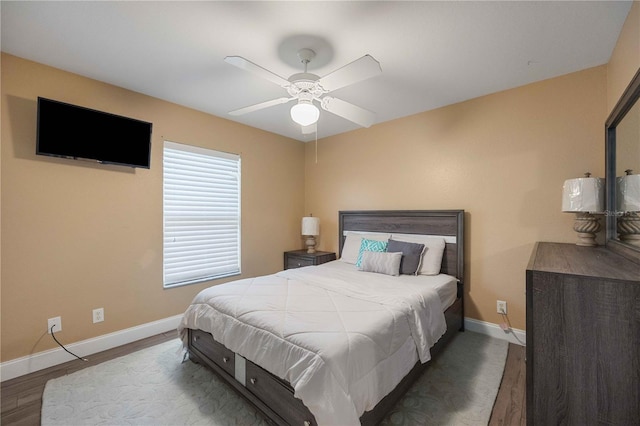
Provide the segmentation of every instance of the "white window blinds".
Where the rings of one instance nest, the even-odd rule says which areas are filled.
[[[226,153],[165,141],[164,145],[163,172],[163,192],[164,236],[163,251],[164,287],[178,286],[240,273],[240,155]]]

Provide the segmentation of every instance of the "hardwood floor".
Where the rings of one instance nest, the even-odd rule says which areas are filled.
[[[495,402],[489,424],[489,426],[514,425],[526,425],[526,378],[525,347],[513,344],[509,344],[509,348],[501,385]]]
[[[3,382],[0,389],[1,403],[1,416],[0,425],[35,426],[40,425],[40,415],[44,386],[48,380],[74,372],[89,366],[95,365],[177,337],[176,332],[168,332],[96,354],[92,355],[87,362],[76,360],[27,375]],[[525,400],[525,348],[518,345],[510,344],[504,373],[496,401],[494,405],[489,425],[493,426],[506,425],[525,425],[526,421]]]

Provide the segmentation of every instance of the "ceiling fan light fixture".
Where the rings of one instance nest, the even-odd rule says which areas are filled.
[[[301,99],[298,104],[293,106],[290,111],[291,117],[293,121],[303,126],[307,126],[315,123],[318,121],[320,112],[318,108],[310,101]]]
[[[304,66],[304,72],[294,74],[286,79],[240,56],[225,56],[225,62],[260,76],[278,85],[287,91],[289,96],[271,100],[231,111],[230,115],[240,115],[296,100],[299,102],[290,109],[290,114],[293,121],[302,126],[302,133],[307,134],[315,131],[321,108],[327,112],[343,118],[363,127],[369,127],[377,120],[374,113],[351,103],[326,95],[334,90],[380,75],[382,71],[379,62],[369,55],[365,55],[358,59],[322,77],[308,72],[308,63],[315,57],[315,52],[310,49],[301,49],[298,53],[301,62]],[[312,101],[318,101],[317,105]]]

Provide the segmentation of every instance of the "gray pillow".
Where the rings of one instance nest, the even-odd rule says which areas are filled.
[[[402,258],[402,254],[398,252],[393,253],[383,252],[364,251],[362,257],[359,269],[366,272],[371,272],[384,274],[398,277],[400,264]]]
[[[401,252],[402,254],[400,269],[400,274],[416,275],[420,268],[426,247],[424,244],[412,243],[393,240],[389,239],[388,241],[387,252]]]

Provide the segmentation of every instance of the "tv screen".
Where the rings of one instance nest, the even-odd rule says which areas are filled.
[[[152,123],[142,121],[49,99],[38,97],[36,154],[59,157],[90,160],[102,163],[122,165],[133,167],[150,168],[150,159]]]

